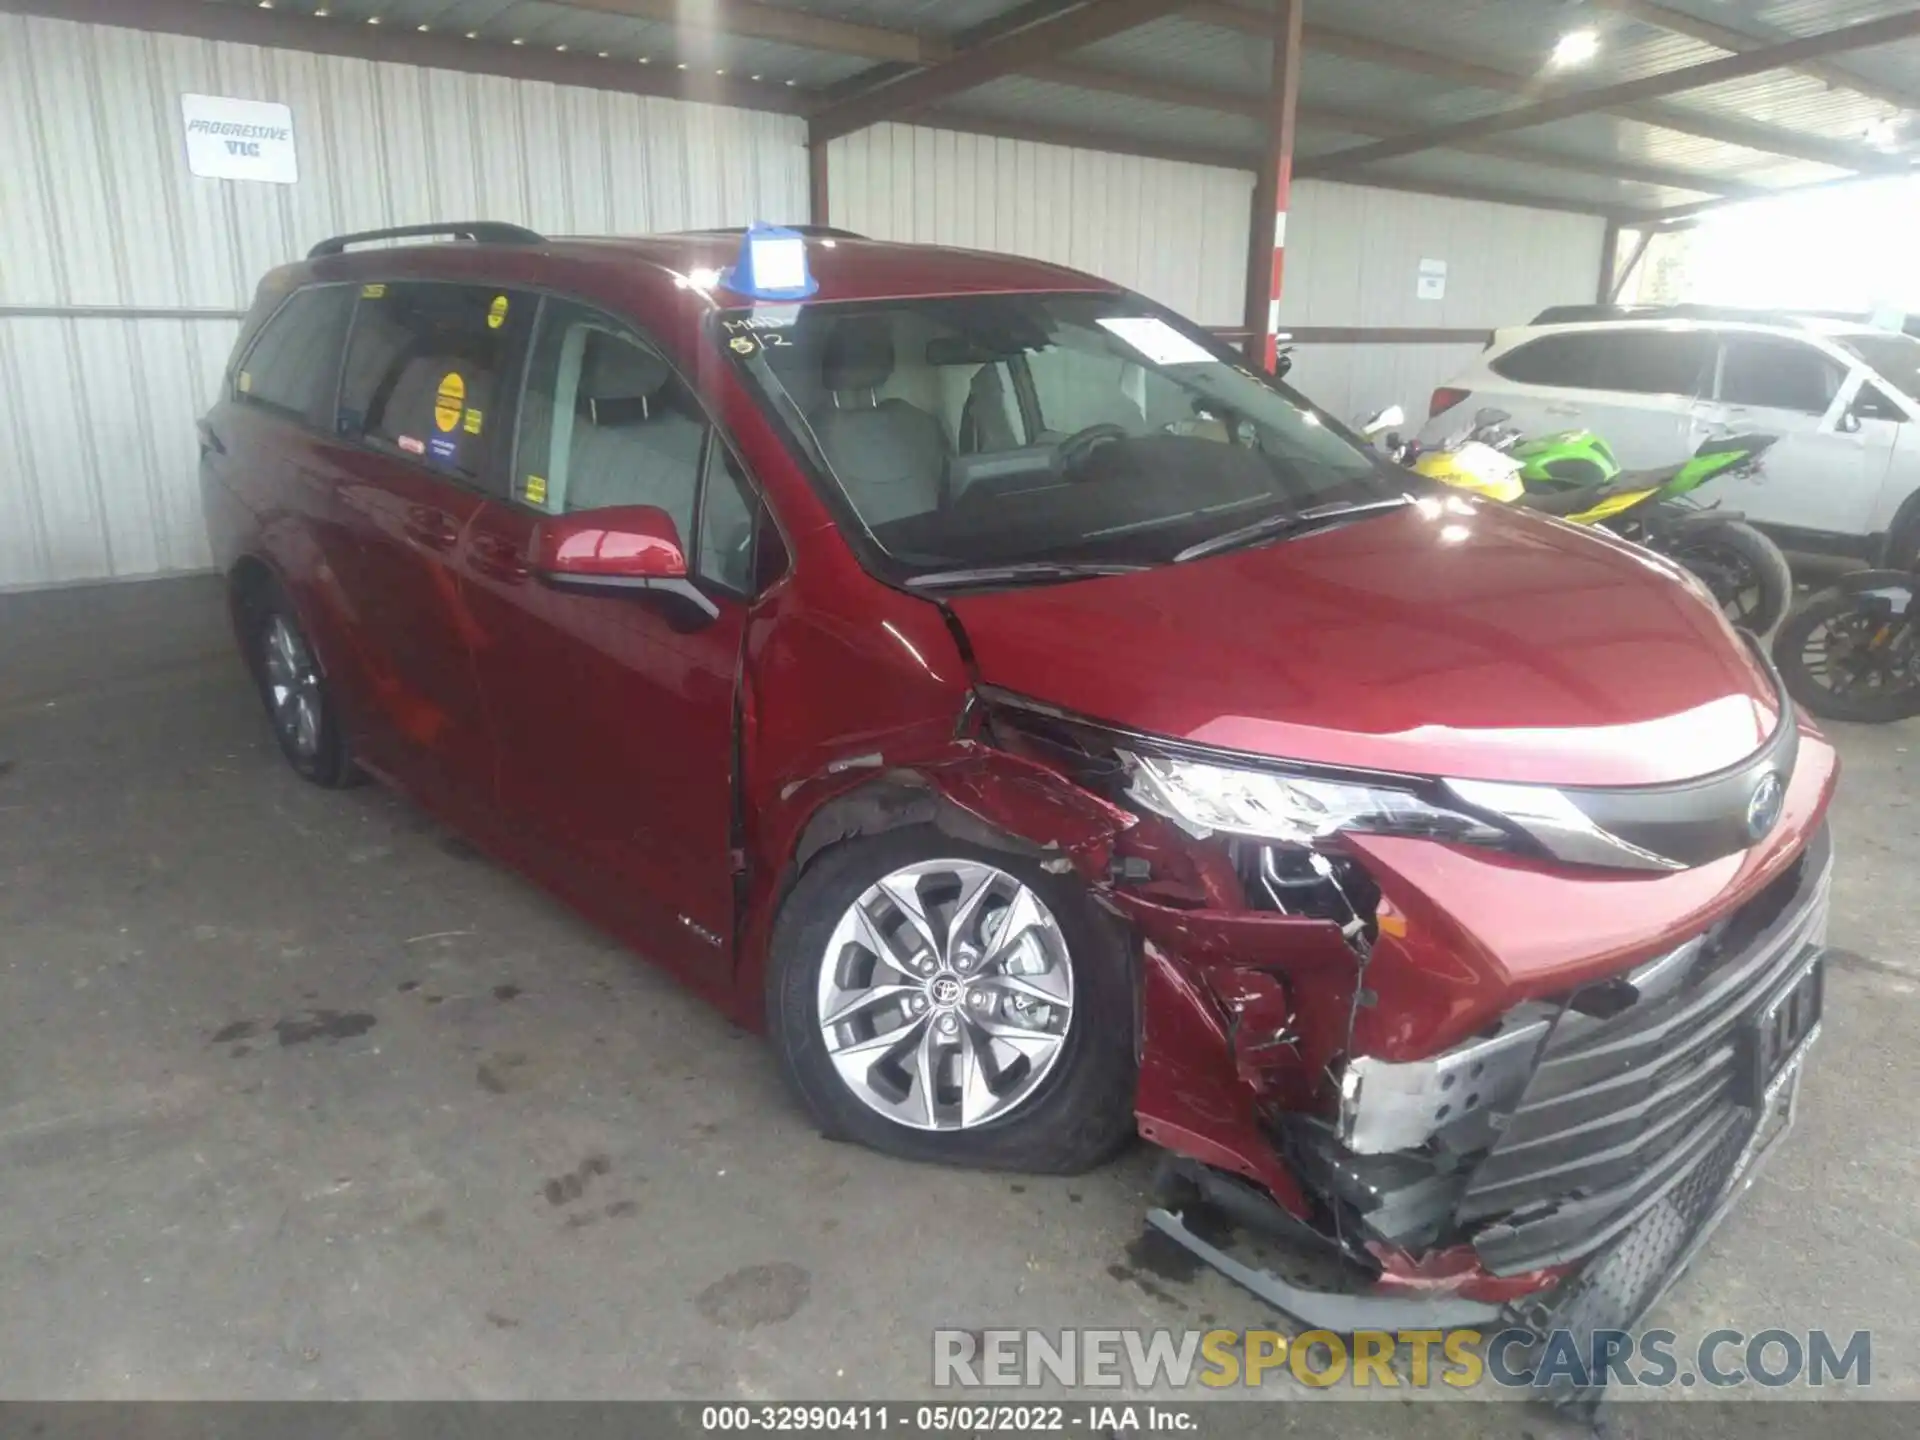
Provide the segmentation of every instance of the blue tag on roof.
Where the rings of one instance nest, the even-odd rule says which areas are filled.
[[[798,231],[757,222],[746,229],[737,263],[722,275],[720,284],[733,292],[758,299],[797,300],[812,296],[819,288],[808,267],[805,238]]]

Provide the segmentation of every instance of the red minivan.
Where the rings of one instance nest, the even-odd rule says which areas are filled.
[[[823,1131],[914,1159],[1059,1172],[1095,1165],[1137,1132],[1169,1153],[1154,1224],[1288,1313],[1334,1329],[1482,1322],[1623,1327],[1640,1317],[1745,1185],[1785,1124],[1820,1013],[1835,753],[1792,709],[1764,654],[1673,564],[1611,537],[1438,490],[1377,458],[1340,423],[1165,308],[1099,279],[1034,261],[804,230],[565,240],[479,223],[338,238],[265,278],[201,437],[206,514],[238,634],[289,762],[322,786],[367,773],[398,788],[770,1037],[796,1096]],[[1189,1225],[1201,1205],[1297,1242],[1326,1262],[1323,1282],[1251,1266]],[[424,232],[455,242],[355,248]]]

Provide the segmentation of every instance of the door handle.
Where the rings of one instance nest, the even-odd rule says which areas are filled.
[[[1548,403],[1545,407],[1546,413],[1563,416],[1577,416],[1582,412],[1578,405],[1561,402]]]
[[[519,583],[525,581],[531,573],[530,565],[518,547],[497,536],[482,534],[472,537],[469,558],[470,567],[479,573],[506,583]]]
[[[424,546],[437,550],[450,550],[459,540],[458,530],[451,516],[430,506],[417,505],[408,507],[403,529],[409,537]]]

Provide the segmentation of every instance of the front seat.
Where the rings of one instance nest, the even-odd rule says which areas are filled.
[[[616,337],[595,331],[589,335],[581,372],[564,501],[567,511],[589,510],[618,505],[653,505],[673,517],[684,543],[689,543],[697,469],[705,428],[703,422],[687,412],[665,360]]]
[[[828,460],[863,519],[869,526],[932,511],[939,508],[949,452],[946,430],[938,418],[899,398],[880,399],[877,392],[893,374],[895,358],[891,327],[880,317],[860,317],[840,321],[828,336],[822,360],[822,382],[833,398],[814,418],[814,428]]]

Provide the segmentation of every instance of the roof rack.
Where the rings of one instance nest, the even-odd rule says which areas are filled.
[[[809,224],[793,224],[779,227],[809,238],[828,238],[858,240],[869,239],[865,235],[838,227]],[[675,232],[682,235],[743,235],[748,231],[746,226],[722,226]]]
[[[1865,319],[1840,312],[1806,311],[1679,302],[1666,304],[1630,305],[1598,304],[1574,304],[1550,306],[1538,313],[1529,324],[1541,325],[1614,320],[1692,319],[1729,321],[1789,326],[1820,319]]]
[[[531,245],[545,243],[546,237],[525,227],[503,222],[476,221],[455,223],[411,225],[334,236],[317,244],[307,253],[310,259],[344,253],[350,245],[380,240],[441,236],[480,243],[512,245]]]

